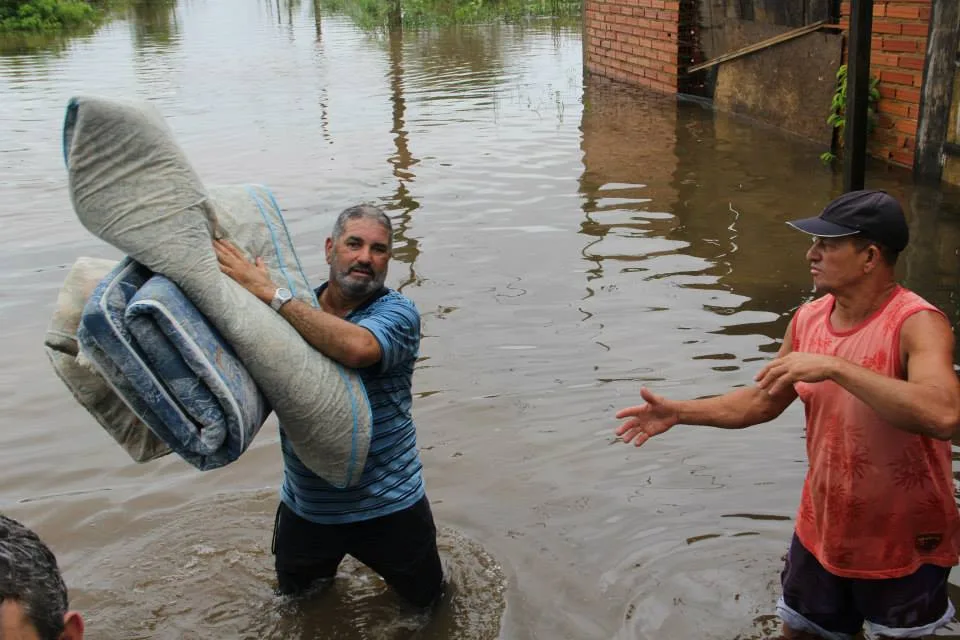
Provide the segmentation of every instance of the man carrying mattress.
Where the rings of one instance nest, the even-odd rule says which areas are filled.
[[[414,423],[411,416],[412,394],[411,381],[420,341],[420,316],[412,300],[384,286],[392,249],[392,223],[382,210],[371,205],[357,205],[341,212],[325,245],[327,262],[330,266],[329,280],[317,290],[320,309],[291,298],[291,292],[272,283],[260,257],[252,265],[234,245],[216,240],[215,248],[222,271],[283,316],[314,348],[347,367],[358,370],[366,388],[374,419],[373,434],[361,481],[345,489],[335,488],[310,471],[297,457],[280,427],[284,473],[273,543],[280,593],[287,595],[300,595],[312,587],[331,583],[342,559],[348,553],[381,575],[389,585],[413,605],[424,608],[436,603],[443,589],[443,574],[436,542],[436,530],[422,477]]]

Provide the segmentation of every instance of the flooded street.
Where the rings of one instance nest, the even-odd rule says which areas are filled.
[[[706,396],[748,383],[778,347],[792,311],[812,294],[804,256],[809,242],[783,221],[813,215],[841,190],[841,180],[818,164],[822,149],[778,132],[683,103],[583,77],[580,26],[549,21],[396,31],[362,30],[348,16],[265,0],[181,0],[47,48],[0,47],[0,223],[3,231],[0,276],[0,510],[36,529],[58,554],[75,607],[85,613],[91,639],[176,638],[660,639],[743,640],[776,636],[775,601],[806,464],[800,403],[773,422],[743,432],[680,427],[637,450],[614,441],[615,411],[638,401],[641,384],[670,397]],[[46,359],[41,345],[60,285],[77,256],[120,258],[119,253],[84,230],[71,210],[61,149],[61,126],[67,99],[78,94],[145,98],[156,103],[207,185],[255,182],[270,186],[282,207],[304,268],[318,283],[326,274],[322,245],[339,210],[363,200],[383,205],[394,219],[397,246],[387,283],[414,299],[423,317],[422,355],[414,380],[414,410],[427,487],[441,531],[440,548],[453,586],[437,614],[429,621],[407,613],[371,572],[348,562],[333,593],[297,606],[276,599],[270,541],[282,471],[278,431],[272,418],[239,462],[202,474],[173,456],[135,465],[71,396]],[[903,282],[960,321],[960,193],[917,190],[906,172],[874,165],[866,182],[900,197],[911,221],[912,244],[898,266]]]

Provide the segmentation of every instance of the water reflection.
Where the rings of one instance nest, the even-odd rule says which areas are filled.
[[[301,11],[302,5],[302,0],[262,0],[270,16],[275,20],[278,25],[286,24],[292,28]],[[313,1],[314,15],[319,16],[320,12],[316,10],[319,2]],[[317,23],[320,18],[316,18]]]
[[[598,78],[591,78],[585,83],[581,127],[584,171],[580,178],[579,190],[584,199],[582,206],[585,217],[579,232],[595,239],[584,247],[584,258],[592,263],[588,272],[588,281],[604,277],[605,259],[617,260],[616,266],[632,271],[645,269],[640,263],[657,253],[679,248],[677,243],[654,244],[653,237],[662,237],[673,224],[673,210],[678,195],[672,181],[677,166],[676,141],[677,101],[659,95],[630,90]],[[613,242],[617,238],[638,239],[636,242]]]
[[[404,74],[404,40],[399,3],[394,3],[392,26],[388,33],[389,76],[392,123],[391,132],[396,151],[388,159],[393,175],[397,182],[396,189],[387,199],[386,209],[392,213],[395,220],[394,239],[394,257],[400,262],[408,265],[409,274],[397,288],[402,291],[407,285],[419,283],[420,279],[416,271],[415,263],[419,252],[418,240],[410,235],[411,214],[421,206],[409,189],[416,176],[412,170],[419,161],[410,151],[405,119],[406,109]]]
[[[580,232],[593,239],[584,248],[584,257],[593,263],[588,280],[601,277],[612,266],[624,272],[641,272],[650,280],[666,279],[677,286],[727,293],[704,302],[704,309],[730,318],[718,332],[732,335],[759,333],[779,342],[796,307],[812,295],[804,258],[808,240],[783,224],[786,220],[816,214],[838,191],[837,177],[816,164],[816,149],[777,131],[718,115],[693,103],[678,103],[590,78],[585,85],[582,128],[584,172],[580,184],[585,219]],[[911,221],[912,241],[899,266],[901,280],[949,314],[957,325],[960,270],[960,206],[955,189],[906,188],[900,176],[875,168],[869,186],[890,190],[902,203]]]
[[[91,28],[83,31],[66,34],[58,33],[54,34],[42,33],[6,33],[0,34],[0,56],[19,56],[34,53],[41,53],[55,56],[64,52],[70,44],[71,40],[75,37],[92,33],[95,30]]]
[[[128,14],[132,28],[134,44],[137,49],[143,49],[147,47],[162,49],[169,47],[177,43],[180,37],[180,26],[177,16],[177,8],[178,0],[134,0],[129,7]]]
[[[917,187],[905,204],[910,214],[910,247],[902,258],[903,263],[899,265],[904,284],[919,293],[948,314],[952,321],[955,334],[960,335],[960,189],[944,186],[940,188]],[[960,363],[960,343],[954,357],[954,363]]]

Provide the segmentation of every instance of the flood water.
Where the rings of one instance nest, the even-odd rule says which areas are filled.
[[[740,639],[773,637],[780,573],[806,466],[800,404],[770,424],[739,432],[680,427],[637,450],[614,441],[615,410],[636,403],[641,384],[672,397],[704,396],[747,384],[777,348],[792,311],[810,296],[804,239],[783,221],[814,214],[841,189],[840,180],[818,164],[819,147],[762,126],[583,77],[580,29],[551,22],[366,32],[344,16],[259,0],[182,0],[49,47],[34,49],[8,42],[0,59],[0,327],[0,510],[34,527],[59,556],[75,607],[87,614],[90,638],[545,638]],[[260,182],[275,190],[306,270],[319,281],[325,274],[322,244],[339,209],[363,200],[383,204],[395,219],[397,249],[388,282],[415,300],[424,318],[421,358],[415,378],[415,420],[452,592],[431,620],[409,614],[365,568],[347,562],[333,592],[297,605],[274,598],[270,539],[281,471],[276,424],[269,422],[245,456],[227,468],[202,474],[173,457],[135,465],[70,396],[43,355],[42,338],[67,269],[78,256],[120,257],[82,228],[71,210],[59,144],[63,109],[76,93],[150,99],[160,108],[206,183]],[[903,282],[946,310],[956,328],[960,311],[960,195],[912,188],[905,172],[874,165],[867,182],[901,197],[910,216],[913,245],[899,264]]]

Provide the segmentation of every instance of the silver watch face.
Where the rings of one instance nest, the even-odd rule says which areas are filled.
[[[279,310],[281,306],[292,299],[292,293],[289,289],[283,288],[279,288],[275,291],[271,306],[274,310]]]

